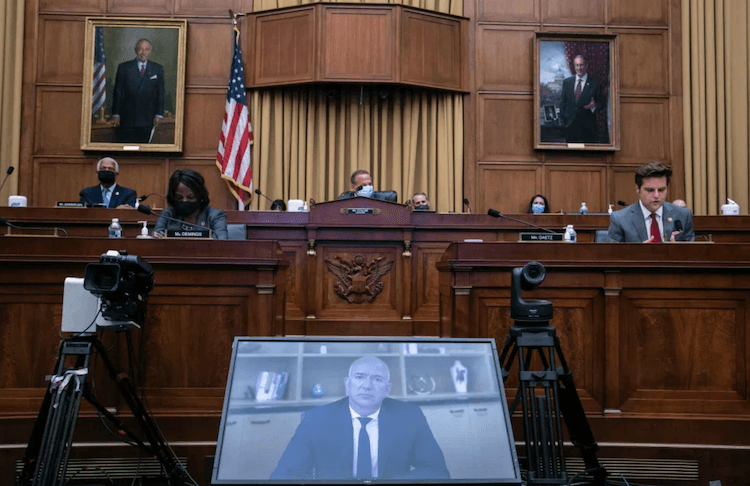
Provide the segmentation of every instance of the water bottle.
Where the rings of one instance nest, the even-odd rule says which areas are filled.
[[[579,212],[581,214],[588,214],[589,212],[585,202],[582,202]]]
[[[567,225],[565,231],[564,237],[564,241],[570,243],[575,243],[577,240],[577,236],[576,232],[573,228],[573,225]]]
[[[610,204],[608,206],[608,213],[610,216],[613,212],[613,206],[614,205]]]
[[[121,238],[122,236],[122,228],[119,223],[119,219],[117,218],[113,218],[112,221],[111,225],[109,227],[109,237],[112,238]]]

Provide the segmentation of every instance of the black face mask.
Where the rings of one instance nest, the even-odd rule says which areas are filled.
[[[414,211],[429,211],[429,205],[424,205],[420,206],[416,206],[414,209]]]
[[[196,201],[194,202],[178,201],[180,202],[175,202],[174,207],[178,215],[187,216],[192,214],[198,210],[200,206],[200,202]]]
[[[98,178],[101,183],[105,185],[110,185],[115,182],[116,177],[116,173],[112,171],[104,170],[100,170],[98,173]]]

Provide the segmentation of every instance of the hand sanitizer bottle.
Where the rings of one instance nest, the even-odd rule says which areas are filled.
[[[610,204],[608,206],[608,214],[610,214],[610,216],[613,212],[613,206],[614,205]]]
[[[154,237],[149,234],[148,226],[147,225],[147,221],[140,221],[138,222],[143,224],[140,235],[137,236],[137,238],[152,238]]]
[[[581,214],[588,214],[589,212],[585,202],[582,202],[579,212]]]
[[[121,238],[122,236],[122,228],[120,224],[119,223],[119,219],[117,218],[113,218],[110,226],[109,227],[109,238]]]
[[[565,231],[564,237],[564,241],[570,243],[575,243],[577,240],[577,234],[573,227],[573,225],[567,225]]]

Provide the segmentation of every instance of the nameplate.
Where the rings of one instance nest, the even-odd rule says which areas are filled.
[[[360,215],[377,215],[382,211],[378,208],[341,208],[340,211],[341,214]]]
[[[520,241],[563,241],[563,233],[520,233]]]
[[[59,202],[60,201],[56,202],[56,207],[85,207],[85,204],[80,202]]]
[[[210,238],[210,229],[201,229],[203,230],[197,229],[181,230],[167,230],[166,235],[167,237],[184,238]]]

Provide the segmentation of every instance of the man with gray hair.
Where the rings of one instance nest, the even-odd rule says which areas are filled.
[[[450,477],[443,453],[433,435],[421,409],[415,404],[387,398],[391,390],[389,369],[385,362],[374,356],[365,356],[353,362],[345,382],[347,396],[330,404],[314,407],[303,414],[301,422],[272,474],[270,479],[321,480],[372,479],[446,479]]]
[[[99,160],[96,165],[97,174],[100,184],[85,188],[79,192],[80,202],[90,206],[99,205],[103,205],[108,208],[129,209],[135,207],[136,199],[136,191],[116,184],[116,179],[119,172],[119,164],[112,158],[106,157]]]

